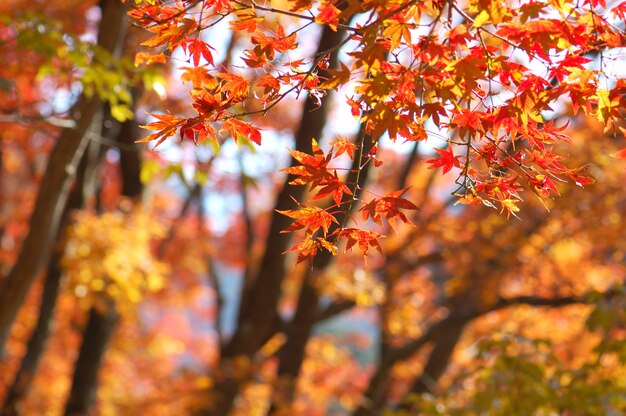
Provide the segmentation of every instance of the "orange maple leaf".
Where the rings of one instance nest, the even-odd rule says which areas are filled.
[[[338,135],[338,139],[329,144],[335,148],[335,157],[337,157],[346,152],[350,158],[350,159],[354,159],[354,153],[356,150],[356,144],[349,142],[343,135]]]
[[[169,137],[175,135],[179,126],[183,123],[185,119],[173,115],[165,114],[149,114],[159,120],[146,125],[139,126],[142,128],[155,131],[157,132],[150,135],[137,141],[138,143],[147,142],[155,140],[158,140],[154,147],[156,147]]]
[[[382,217],[386,218],[391,228],[395,230],[395,226],[396,218],[399,218],[403,223],[412,224],[405,214],[400,211],[399,209],[418,210],[418,207],[407,199],[401,197],[409,188],[404,189],[392,192],[380,198],[375,198],[364,206],[361,209],[364,221],[370,218],[376,223],[382,226]]]
[[[289,227],[281,232],[282,233],[290,232],[305,228],[307,230],[307,234],[312,234],[321,228],[326,236],[332,223],[338,224],[338,222],[334,216],[322,208],[316,207],[303,207],[302,209],[296,210],[275,210],[278,212],[288,217],[297,219]]]
[[[257,25],[264,20],[262,17],[258,17],[253,13],[248,14],[238,14],[238,20],[232,21],[230,23],[232,31],[245,31],[248,33],[254,33],[257,29]]]
[[[333,255],[337,255],[337,248],[330,242],[324,238],[312,238],[309,234],[305,239],[284,252],[283,254],[288,252],[297,251],[298,253],[297,264],[307,259],[312,260],[320,249],[324,249],[328,251]]]
[[[350,251],[356,244],[365,258],[369,248],[372,247],[379,251],[382,255],[382,249],[377,239],[383,236],[375,231],[364,230],[353,228],[348,228],[341,231],[340,236],[346,238],[347,240],[345,252]]]
[[[163,53],[155,54],[151,54],[143,52],[138,52],[135,56],[134,65],[136,67],[142,64],[145,64],[149,66],[158,63],[166,63],[166,57]]]
[[[328,169],[328,164],[332,158],[332,154],[324,155],[314,139],[313,144],[313,155],[298,151],[289,149],[293,159],[301,164],[301,166],[292,166],[279,171],[285,172],[299,177],[291,181],[290,184],[301,185],[311,183],[311,189],[317,186],[324,184],[325,181],[332,180],[332,175]]]
[[[231,72],[221,72],[217,74],[217,77],[224,81],[224,85],[222,86],[222,90],[228,93],[229,97],[237,101],[241,101],[247,97],[249,93],[250,85],[248,81],[243,77],[238,75]]]

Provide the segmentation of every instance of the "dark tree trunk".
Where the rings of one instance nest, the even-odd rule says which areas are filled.
[[[297,380],[305,357],[306,346],[310,338],[319,313],[319,295],[317,290],[313,285],[314,274],[322,271],[330,264],[332,257],[329,252],[323,251],[318,254],[313,263],[313,270],[308,270],[305,275],[297,305],[296,313],[286,332],[287,340],[279,352],[279,366],[277,375],[278,381],[275,390],[270,413],[275,414],[287,409],[291,409],[295,397]],[[358,183],[353,195],[344,195],[342,206],[350,207],[349,200],[358,197],[368,178],[371,164],[367,164],[363,167],[359,166],[360,160],[355,158],[347,179],[347,183]],[[374,143],[371,136],[365,134],[364,126],[362,125],[357,136],[358,145],[363,154],[368,154]],[[350,213],[346,212],[337,215],[338,224],[343,224],[345,219]],[[336,229],[332,229],[328,232],[332,233]]]
[[[113,306],[109,305],[108,311],[104,312],[91,308],[88,322],[83,334],[83,341],[75,368],[69,399],[64,414],[68,416],[78,416],[87,415],[95,401],[97,389],[97,378],[107,346],[119,318]]]
[[[66,129],[57,142],[49,158],[47,169],[42,180],[29,225],[29,231],[23,245],[16,263],[9,274],[0,284],[0,352],[2,352],[11,327],[24,300],[27,293],[47,258],[58,229],[62,213],[67,197],[72,178],[87,142],[83,134],[87,129],[98,107],[97,101],[93,99],[83,99],[75,106],[76,110],[80,109],[81,116],[77,121],[78,125],[77,130],[71,129]]]
[[[98,380],[98,374],[102,364],[107,347],[113,335],[119,316],[112,301],[107,303],[107,311],[92,307],[87,325],[83,333],[83,338],[72,382],[72,386],[65,412],[66,416],[87,414],[95,402]],[[120,167],[122,178],[122,194],[132,199],[139,199],[143,192],[143,185],[140,179],[141,159],[138,146],[133,146],[136,136],[136,124],[132,121],[127,121],[121,125],[116,142],[120,143]]]
[[[389,381],[391,372],[395,364],[408,359],[414,355],[427,344],[433,342],[435,346],[429,357],[431,376],[435,376],[442,361],[448,348],[451,353],[465,325],[480,313],[470,313],[461,316],[454,315],[431,325],[421,337],[408,342],[401,347],[388,349],[386,355],[382,358],[365,391],[359,407],[354,411],[353,416],[369,416],[379,414],[382,408],[386,405]],[[441,348],[437,347],[441,342]]]
[[[270,414],[284,414],[290,410],[296,396],[297,378],[300,372],[305,355],[306,346],[311,336],[317,314],[319,301],[317,289],[310,284],[310,279],[307,272],[301,291],[297,306],[296,314],[286,332],[287,340],[278,353],[279,363],[277,374],[277,382],[273,393]]]
[[[86,415],[93,406],[95,402],[98,383],[98,375],[103,362],[107,347],[111,340],[118,322],[120,318],[112,301],[107,301],[105,310],[94,307],[90,310],[88,322],[83,333],[83,340],[75,367],[72,384],[65,411],[65,416],[76,415]],[[135,200],[142,196],[144,187],[140,179],[141,162],[140,147],[134,144],[137,137],[135,121],[129,120],[120,125],[118,123],[119,128],[110,130],[109,134],[115,135],[115,142],[119,143],[120,159],[120,167],[122,182],[122,195]],[[114,124],[118,124],[111,120]]]
[[[101,106],[97,99],[82,96],[71,111],[76,127],[64,129],[50,155],[46,169],[40,185],[33,212],[30,219],[28,234],[24,241],[17,260],[11,271],[0,284],[0,353],[2,352],[13,323],[29,289],[37,276],[42,266],[48,258],[51,247],[58,230],[61,216],[68,196],[69,189],[80,159],[87,143],[86,132],[91,125],[94,116]],[[112,52],[119,50],[126,27],[125,18],[125,8],[118,0],[102,0],[103,11],[100,26],[106,30],[99,30],[98,45]]]
[[[222,357],[214,378],[215,382],[207,405],[197,413],[201,415],[225,416],[229,414],[235,402],[236,396],[245,380],[235,377],[232,370],[235,360],[252,362],[255,354],[273,334],[279,330],[281,321],[277,310],[277,306],[281,293],[281,286],[285,276],[285,257],[281,254],[289,248],[290,236],[280,232],[289,226],[291,219],[274,211],[265,247],[266,247],[256,278],[248,285],[248,289],[242,294],[237,328],[230,341],[222,351]],[[311,142],[313,138],[319,139],[325,124],[328,110],[327,97],[322,98],[320,107],[310,95],[305,101],[301,123],[295,136],[296,150],[311,153]],[[274,209],[279,210],[290,210],[296,207],[294,200],[301,200],[305,191],[305,187],[288,184],[295,178],[290,174],[278,196]],[[316,56],[327,55],[341,42],[343,34],[325,27],[318,45]]]
[[[44,281],[44,285],[38,318],[35,327],[27,345],[27,351],[21,362],[19,369],[5,399],[2,411],[0,413],[4,416],[10,416],[19,414],[19,403],[27,393],[37,370],[53,323],[53,318],[62,272],[59,262],[62,255],[63,248],[59,246],[55,250],[49,262]],[[83,194],[83,185],[87,180],[85,176],[87,158],[83,155],[75,182],[61,217],[61,225],[59,234],[56,239],[58,242],[65,229],[72,211],[83,206],[84,201]]]
[[[128,121],[122,124],[121,129],[118,135],[118,141],[120,144],[120,167],[122,179],[122,195],[126,196],[133,199],[139,199],[143,194],[144,186],[140,179],[141,165],[141,160],[140,147],[134,143],[139,134],[136,132],[137,126],[135,122]]]
[[[4,416],[12,416],[20,414],[19,409],[19,404],[28,392],[39,365],[42,354],[51,329],[59,285],[62,273],[58,263],[60,259],[60,253],[55,253],[51,259],[45,278],[40,309],[35,328],[27,344],[27,351],[21,362],[20,367],[11,386],[8,391],[2,411],[0,413]]]

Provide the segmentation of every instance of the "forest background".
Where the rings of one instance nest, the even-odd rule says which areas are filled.
[[[237,0],[37,1],[11,0],[0,4],[0,415],[235,415],[512,414],[617,415],[626,413],[625,221],[626,142],[624,138],[626,93],[624,59],[626,2],[597,0],[566,1],[414,0],[265,1]]]

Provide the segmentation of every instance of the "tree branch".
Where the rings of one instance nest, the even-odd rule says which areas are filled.
[[[525,305],[554,308],[576,304],[588,304],[593,303],[592,299],[599,294],[590,292],[580,296],[571,296],[548,298],[529,296],[522,296],[511,298],[502,298],[487,308],[453,315],[434,323],[419,337],[398,348],[391,349],[371,378],[363,397],[362,403],[352,415],[357,416],[366,416],[377,410],[371,406],[380,402],[380,396],[383,392],[391,370],[396,363],[409,359],[425,345],[431,341],[441,333],[452,327],[464,325],[477,318],[492,312],[514,306]],[[610,299],[624,292],[620,287],[614,287],[600,294],[603,299]]]

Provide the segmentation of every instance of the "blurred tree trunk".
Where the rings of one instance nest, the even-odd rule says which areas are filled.
[[[291,410],[296,396],[297,381],[305,356],[306,346],[312,334],[314,325],[318,322],[320,307],[318,290],[314,287],[313,282],[315,275],[323,271],[332,262],[332,255],[326,251],[322,251],[315,257],[312,269],[308,269],[305,274],[294,317],[287,327],[286,334],[286,341],[278,353],[279,363],[276,386],[273,395],[272,405],[270,413],[274,414]],[[361,190],[367,181],[371,164],[359,167],[360,159],[355,157],[346,181],[348,183],[358,183],[354,190],[354,195],[343,194],[342,205],[352,210],[356,207],[350,205],[350,201],[358,198]],[[362,124],[357,135],[356,141],[360,151],[367,155],[375,143],[373,138],[364,132],[366,127]],[[336,216],[340,225],[335,225],[329,230],[330,234],[343,224],[350,213],[344,212]]]
[[[58,230],[60,220],[68,195],[71,183],[88,140],[85,133],[91,125],[94,117],[100,107],[99,99],[93,97],[81,96],[70,112],[76,124],[73,128],[64,128],[49,157],[47,167],[42,179],[29,224],[28,234],[24,241],[15,265],[0,285],[0,352],[2,352],[13,323],[29,289],[37,276],[42,266],[48,258],[51,247]],[[107,28],[99,31],[98,44],[105,49],[114,52],[119,49],[126,30],[125,7],[118,0],[105,0],[101,1],[102,15],[100,28]]]
[[[0,189],[5,189],[3,169],[4,161],[4,150],[2,145],[0,142]],[[5,231],[6,221],[4,218],[0,224],[0,239],[2,239],[4,235]],[[0,195],[0,206],[4,206],[5,203],[3,195]],[[0,279],[4,278],[0,270],[0,272]],[[0,212],[5,219],[4,214],[1,210]],[[0,350],[2,350],[2,346],[0,344]]]
[[[387,395],[392,370],[395,364],[411,358],[427,344],[431,344],[433,348],[428,355],[422,374],[416,377],[408,391],[400,402],[399,409],[420,412],[410,407],[410,395],[436,391],[439,380],[444,373],[466,326],[476,318],[489,312],[517,303],[522,303],[551,306],[558,306],[575,300],[567,298],[541,299],[535,298],[520,299],[515,301],[503,301],[493,289],[493,284],[504,272],[509,264],[509,257],[514,256],[517,247],[545,224],[547,214],[535,221],[527,223],[526,227],[519,230],[518,235],[507,241],[506,245],[501,247],[493,257],[482,259],[462,276],[465,285],[458,293],[450,295],[445,301],[450,313],[447,318],[431,324],[419,338],[413,340],[398,348],[389,348],[381,358],[379,364],[371,378],[360,404],[352,416],[367,416],[379,413],[389,402]],[[474,240],[475,244],[489,244],[489,237],[485,237],[480,240]]]
[[[230,341],[221,351],[221,359],[215,374],[215,383],[206,404],[198,411],[198,415],[210,415],[223,416],[229,414],[242,385],[246,380],[248,371],[257,352],[283,326],[277,308],[281,293],[281,286],[286,274],[285,256],[281,254],[289,248],[290,236],[280,232],[289,226],[291,219],[274,211],[265,245],[265,251],[256,276],[252,282],[247,282],[246,287],[241,299],[237,327]],[[304,105],[301,122],[295,137],[295,146],[298,151],[310,153],[312,139],[319,139],[326,123],[327,107],[327,97],[323,97],[320,104],[313,98],[308,96]],[[276,199],[275,210],[289,210],[297,208],[296,201],[301,201],[306,187],[288,184],[295,179],[292,174],[286,178],[283,188]],[[324,27],[315,57],[328,56],[342,40],[342,33]],[[292,165],[298,164],[292,159]]]
[[[83,338],[72,381],[72,387],[68,399],[65,412],[65,416],[87,415],[95,402],[98,382],[98,374],[103,362],[106,349],[110,342],[119,319],[115,306],[112,302],[107,302],[106,309],[91,307],[88,322],[83,332]],[[137,135],[135,121],[127,121],[121,125],[116,141],[120,144],[120,168],[122,179],[122,195],[135,200],[139,199],[142,195],[144,187],[140,179],[141,160],[138,146],[134,145]]]
[[[27,394],[37,370],[48,338],[53,324],[53,319],[62,273],[59,263],[63,252],[63,245],[55,247],[44,278],[44,284],[39,313],[35,327],[27,345],[27,351],[21,361],[20,367],[8,392],[0,415],[10,416],[19,414],[19,403]],[[71,212],[82,207],[84,202],[83,193],[83,186],[87,181],[85,177],[87,162],[87,156],[83,155],[73,187],[61,217],[59,232],[55,241],[60,240],[70,218]]]
[[[29,224],[29,230],[16,263],[5,279],[0,282],[0,350],[3,350],[12,325],[29,289],[37,276],[41,267],[46,260],[53,241],[58,229],[61,216],[67,197],[72,178],[87,143],[83,133],[89,125],[93,116],[97,110],[98,104],[96,100],[82,98],[74,107],[77,112],[80,107],[79,116],[76,129],[65,129],[54,148],[48,160],[48,166],[41,182],[40,188]]]
[[[91,309],[88,322],[83,333],[83,341],[75,368],[71,389],[65,412],[65,416],[72,416],[87,415],[95,400],[97,389],[97,376],[108,344],[118,320],[118,316],[113,305],[109,305],[109,310],[101,311],[95,308]]]

